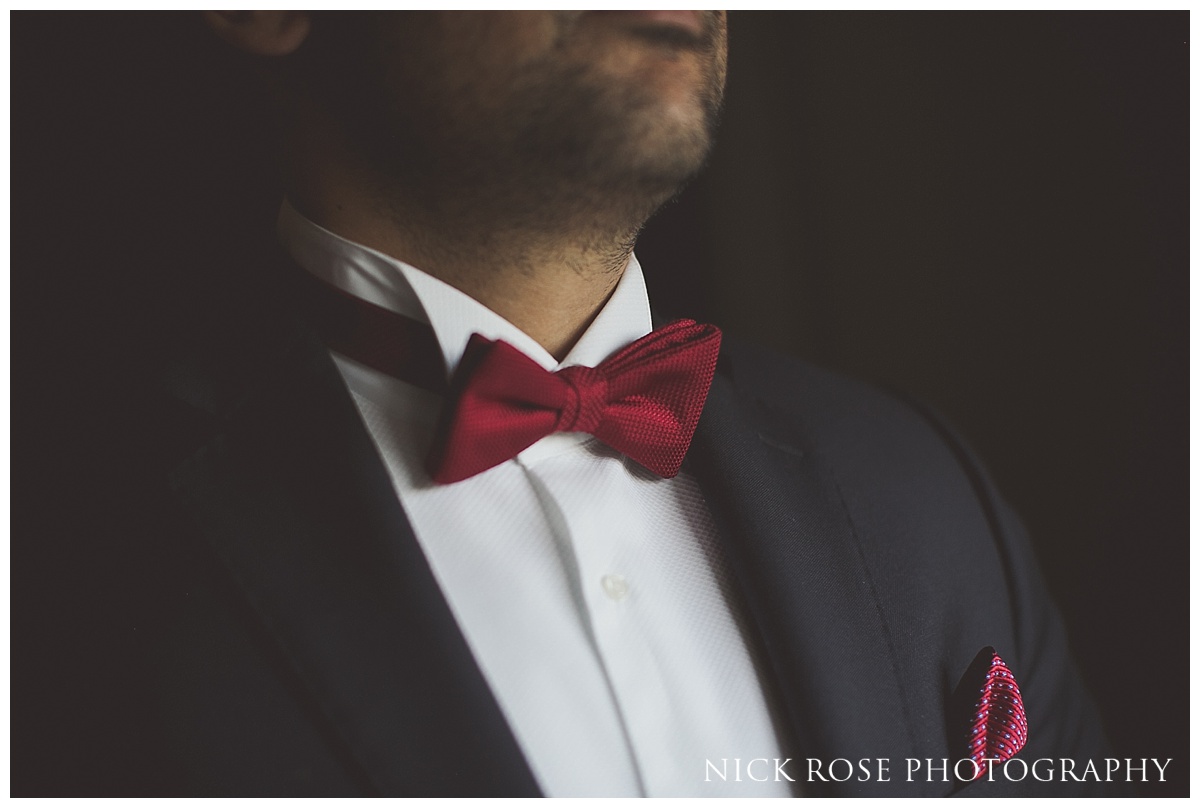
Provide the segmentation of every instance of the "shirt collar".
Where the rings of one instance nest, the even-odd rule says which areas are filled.
[[[561,363],[520,329],[472,297],[413,266],[328,231],[303,216],[285,198],[280,211],[277,227],[282,246],[301,266],[323,280],[359,298],[431,325],[442,351],[448,375],[453,373],[473,332],[494,340],[505,340],[549,371],[571,365],[595,366],[616,351],[653,330],[644,278],[638,260],[632,256],[608,301]]]

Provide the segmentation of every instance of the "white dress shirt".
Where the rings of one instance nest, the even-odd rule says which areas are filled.
[[[774,759],[780,757],[778,738],[727,587],[728,576],[705,501],[692,477],[659,478],[584,433],[560,433],[546,437],[503,464],[456,484],[434,485],[422,468],[442,398],[334,353],[334,357],[390,475],[392,483],[450,608],[542,790],[549,796],[790,796],[790,783],[774,781]],[[575,364],[593,366],[653,328],[640,265],[632,258],[610,299],[562,363],[515,326],[464,293],[405,263],[339,237],[311,222],[285,202],[279,218],[279,238],[302,267],[355,296],[432,325],[449,373],[454,371],[472,333],[507,341],[549,370]],[[772,774],[765,782],[733,781],[734,759],[768,758],[755,775]],[[705,761],[720,765],[728,757],[728,781],[711,776]]]

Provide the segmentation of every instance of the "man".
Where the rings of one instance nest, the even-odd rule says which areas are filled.
[[[125,794],[150,759],[158,790],[192,794],[685,795],[1051,793],[1077,784],[909,772],[904,761],[955,762],[971,756],[972,719],[994,651],[1019,683],[1029,734],[1021,758],[1102,759],[1102,733],[1067,655],[1062,628],[1039,582],[1025,537],[968,453],[931,415],[859,385],[724,340],[717,360],[715,332],[700,326],[659,350],[632,244],[643,221],[701,166],[710,144],[724,81],[725,17],[707,12],[318,15],[296,12],[208,13],[214,33],[254,58],[277,122],[280,171],[286,195],[278,222],[283,252],[221,302],[221,325],[180,348],[163,375],[173,403],[159,418],[173,505],[153,534],[166,555],[152,637],[139,645],[137,710],[120,716],[139,744],[96,780],[98,790]],[[688,356],[678,438],[668,446],[613,439],[615,370],[632,345]],[[484,423],[541,402],[521,399],[500,417],[472,415],[474,380],[498,352],[507,357],[493,376],[505,400],[551,388],[578,410],[525,441]],[[833,761],[875,761],[871,775],[844,777]],[[493,443],[512,451],[479,457]]]

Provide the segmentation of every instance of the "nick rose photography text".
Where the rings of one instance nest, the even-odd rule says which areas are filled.
[[[1112,758],[1077,760],[1066,758],[1039,758],[1029,762],[1017,757],[1004,761],[989,759],[977,762],[969,758],[958,759],[904,758],[900,765],[894,766],[891,759],[883,758],[851,760],[839,757],[828,762],[808,757],[801,772],[808,782],[889,781],[902,778],[906,781],[970,782],[976,779],[1020,781],[1028,778],[1042,782],[1087,782],[1165,782],[1166,770],[1172,759],[1142,758]],[[802,767],[795,765],[793,759],[744,758],[722,758],[705,761],[705,782],[784,781],[794,782],[793,773]]]

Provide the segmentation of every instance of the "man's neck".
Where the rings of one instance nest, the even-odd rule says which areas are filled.
[[[470,226],[446,226],[445,221],[467,221],[467,216],[448,216],[436,224],[416,212],[385,212],[349,197],[324,194],[316,199],[293,193],[292,201],[301,212],[326,229],[416,267],[466,293],[517,326],[561,361],[601,310],[618,283],[631,254],[636,230],[616,236],[583,231],[549,233],[502,227],[494,222],[472,221]]]

